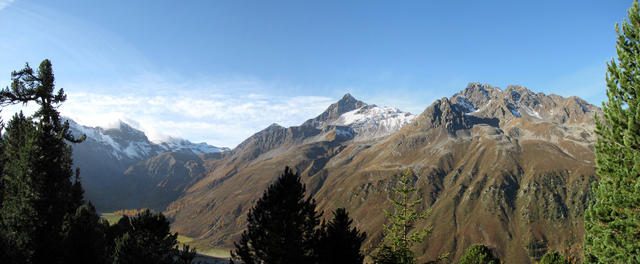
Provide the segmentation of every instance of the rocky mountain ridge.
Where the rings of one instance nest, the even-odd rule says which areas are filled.
[[[300,171],[308,191],[318,202],[319,209],[325,212],[340,207],[346,207],[355,220],[355,224],[370,235],[365,244],[365,251],[370,254],[382,236],[381,229],[384,219],[381,208],[390,208],[387,200],[399,174],[409,167],[415,174],[414,179],[425,209],[430,208],[433,216],[419,228],[433,225],[433,232],[428,241],[414,248],[423,262],[443,252],[451,252],[452,262],[459,258],[465,248],[474,243],[483,243],[494,249],[504,261],[519,263],[535,262],[546,250],[555,249],[571,254],[582,244],[582,213],[590,198],[590,184],[595,178],[593,148],[593,116],[601,110],[578,98],[534,93],[521,86],[510,86],[503,90],[487,85],[471,83],[463,90],[448,98],[439,99],[415,117],[393,114],[410,120],[396,130],[372,140],[358,140],[338,131],[355,131],[362,123],[346,121],[360,119],[348,117],[373,108],[347,95],[316,118],[308,120],[300,126],[287,128],[273,125],[251,137],[234,149],[232,155],[213,160],[205,160],[206,174],[189,188],[182,197],[171,204],[166,212],[174,221],[174,230],[208,242],[212,247],[230,247],[246,224],[246,213],[265,188],[276,179],[286,164]]]
[[[266,159],[287,151],[292,147],[303,144],[326,141],[345,142],[354,140],[359,141],[371,140],[388,135],[400,129],[414,119],[415,115],[401,111],[397,108],[381,107],[370,105],[356,99],[347,93],[338,101],[330,106],[322,113],[316,117],[308,120],[299,126],[294,126],[286,128],[274,123],[268,127],[256,133],[241,143],[232,151],[237,159],[246,161],[257,159]]]

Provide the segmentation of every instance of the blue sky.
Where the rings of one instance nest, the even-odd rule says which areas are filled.
[[[577,95],[599,106],[605,98],[604,76],[606,62],[615,56],[615,24],[625,18],[632,1],[612,0],[590,1],[235,1],[72,1],[0,0],[0,87],[9,85],[11,71],[20,69],[26,61],[36,67],[44,57],[52,60],[58,87],[64,87],[69,96],[61,111],[82,124],[108,126],[120,118],[145,131],[154,141],[169,136],[180,136],[196,142],[204,141],[217,146],[233,147],[252,134],[275,122],[285,126],[297,125],[317,115],[347,92],[368,103],[397,107],[413,113],[420,113],[437,98],[449,96],[465,87],[468,82],[488,83],[503,88],[510,84],[524,85],[535,92],[553,93],[565,96]],[[3,109],[4,119],[18,108]]]

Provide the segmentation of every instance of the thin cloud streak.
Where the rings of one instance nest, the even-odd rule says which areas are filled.
[[[14,0],[0,0],[0,10],[1,10],[7,7],[14,2],[16,1]]]

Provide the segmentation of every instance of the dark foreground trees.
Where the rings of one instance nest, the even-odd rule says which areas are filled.
[[[235,243],[235,249],[232,253],[233,258],[242,261],[247,264],[264,263],[361,263],[363,258],[360,252],[360,246],[366,235],[351,227],[352,221],[344,209],[339,209],[334,212],[334,218],[325,227],[321,227],[315,201],[310,197],[305,199],[305,187],[301,182],[299,174],[286,167],[284,172],[275,183],[269,187],[248,214],[248,228],[243,233],[239,242]],[[328,256],[330,250],[332,254],[341,254],[344,258],[357,261],[343,262],[333,262],[332,256]],[[340,240],[339,244],[330,244]]]
[[[59,261],[62,257],[62,227],[66,215],[74,213],[77,207],[83,203],[81,195],[73,192],[79,189],[74,187],[71,154],[71,149],[65,141],[80,142],[84,139],[75,139],[69,132],[68,123],[61,123],[59,114],[56,109],[66,98],[63,89],[55,90],[53,73],[50,61],[44,59],[36,72],[27,65],[21,71],[13,72],[11,88],[6,88],[0,91],[0,105],[35,103],[39,106],[33,117],[26,117],[21,113],[14,116],[9,122],[4,138],[3,151],[4,166],[2,172],[2,196],[0,229],[6,239],[6,254],[9,259],[24,262],[42,263]]]
[[[597,171],[600,178],[594,188],[595,202],[585,211],[585,223],[584,260],[588,263],[640,263],[640,93],[640,10],[638,1],[634,1],[628,12],[628,21],[623,21],[622,26],[616,25],[617,38],[616,47],[618,58],[609,63],[606,77],[608,101],[603,103],[603,122],[596,116],[596,131],[598,138],[595,148]]]
[[[356,228],[352,226],[353,221],[349,216],[348,212],[343,208],[338,208],[333,213],[333,219],[328,222],[323,228],[320,238],[319,255],[320,263],[331,263],[340,264],[363,263],[364,256],[360,250],[361,244],[366,238],[366,233],[362,233]]]
[[[63,260],[67,263],[108,263],[110,253],[107,249],[107,245],[106,233],[109,228],[108,222],[100,217],[96,212],[95,207],[90,203],[77,208],[74,214],[70,214],[66,216],[62,229],[62,235],[64,239],[62,243],[63,247]]]
[[[67,122],[62,123],[57,108],[67,99],[63,89],[55,89],[53,72],[50,60],[44,60],[35,71],[27,64],[23,70],[11,73],[12,81],[11,87],[0,90],[0,105],[36,103],[39,107],[32,117],[18,113],[8,123],[5,131],[0,138],[0,263],[114,263],[153,263],[189,263],[195,253],[189,250],[181,251],[176,248],[175,235],[170,233],[168,221],[161,215],[144,214],[134,218],[131,223],[111,228],[99,217],[91,204],[84,205],[83,192],[79,179],[79,169],[74,176],[72,169],[71,147],[67,143],[78,143],[85,139],[72,136]],[[126,251],[128,245],[141,247],[141,243],[145,244],[143,252],[144,259],[140,258],[133,262],[120,261],[141,252]],[[163,258],[156,258],[158,251]],[[113,253],[115,249],[119,250],[117,255]]]
[[[180,263],[184,261],[190,262],[195,256],[195,251],[190,251],[188,247],[182,251],[177,248],[177,234],[170,233],[170,224],[163,214],[159,213],[152,213],[147,209],[134,217],[130,218],[126,216],[120,219],[111,232],[113,239],[111,246],[113,248],[112,263],[117,264],[149,263],[166,264]]]

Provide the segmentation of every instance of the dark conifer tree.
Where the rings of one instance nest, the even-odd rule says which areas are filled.
[[[94,206],[90,203],[77,208],[74,214],[67,215],[62,230],[64,250],[63,262],[68,264],[79,263],[108,263],[107,244],[105,234],[110,225],[97,214]]]
[[[71,201],[76,204],[71,204],[72,208],[76,208],[81,206],[85,203],[84,198],[84,190],[81,183],[80,178],[80,169],[76,168],[75,176],[73,184],[71,188]],[[93,205],[90,206],[93,207]],[[95,207],[94,210],[95,212]]]
[[[349,216],[347,211],[343,208],[339,208],[333,212],[334,217],[328,224],[324,225],[320,241],[319,255],[320,263],[327,264],[354,264],[363,262],[364,256],[360,250],[362,243],[366,237],[366,233],[361,233],[356,227],[352,227],[353,220]]]
[[[21,259],[29,263],[34,252],[36,240],[34,241],[38,218],[35,206],[36,194],[29,168],[33,165],[35,157],[34,153],[36,148],[35,139],[35,127],[30,119],[19,113],[9,121],[3,141],[5,142],[4,155],[8,161],[3,169],[3,197],[0,215],[0,227],[5,238],[6,246],[5,254],[9,262],[16,262]]]
[[[248,214],[248,228],[243,233],[239,242],[235,243],[235,249],[232,253],[233,258],[242,261],[246,264],[263,263],[275,264],[294,263],[317,263],[317,253],[319,217],[316,211],[316,202],[310,198],[305,199],[305,187],[301,182],[299,174],[286,167],[284,172],[274,184],[270,185]]]
[[[640,10],[638,1],[634,1],[628,12],[628,21],[623,21],[622,26],[616,25],[617,38],[616,47],[618,58],[609,63],[606,77],[608,101],[603,103],[602,110],[604,114],[602,121],[596,116],[596,132],[598,136],[595,150],[597,173],[600,177],[593,190],[595,201],[585,212],[585,234],[584,247],[585,263],[640,263],[640,118]]]
[[[192,264],[194,258],[196,257],[197,253],[195,249],[196,248],[191,248],[187,245],[183,245],[182,249],[181,250],[177,250],[177,254],[175,259],[175,263],[178,264]]]
[[[44,263],[60,261],[61,229],[65,214],[73,213],[81,201],[74,201],[71,178],[72,174],[71,148],[64,141],[79,142],[85,138],[77,139],[70,134],[68,123],[61,123],[57,108],[66,98],[63,89],[55,91],[53,71],[49,60],[44,60],[36,72],[27,65],[22,70],[12,73],[12,87],[0,90],[0,105],[35,102],[40,107],[34,114],[32,119],[17,115],[11,120],[15,127],[11,130],[7,129],[5,137],[17,140],[5,148],[4,156],[6,160],[5,169],[2,173],[5,184],[3,188],[3,201],[1,210],[3,231],[18,240],[11,242],[20,249],[13,251],[25,255],[24,262]]]
[[[124,217],[114,226],[110,236],[114,236],[112,260],[114,264],[127,263],[145,263],[168,264],[190,262],[195,256],[195,252],[185,248],[187,252],[179,250],[177,246],[177,234],[170,233],[170,223],[162,213],[152,213],[148,210],[146,210],[132,218]]]

